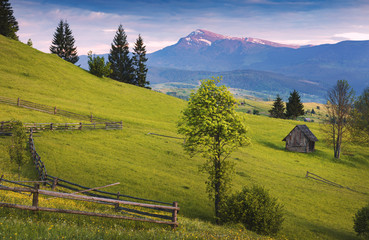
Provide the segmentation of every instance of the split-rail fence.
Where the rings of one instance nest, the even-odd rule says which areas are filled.
[[[131,216],[124,219],[168,224],[175,228],[178,224],[177,219],[177,214],[179,210],[177,202],[171,203],[125,195],[118,192],[112,192],[104,191],[84,186],[56,177],[49,175],[43,162],[35,147],[32,130],[30,131],[28,146],[37,172],[38,172],[39,180],[53,189],[57,188],[66,190],[67,191],[80,192],[90,197],[97,198],[101,201],[114,206],[114,209],[122,214]],[[122,204],[118,201],[129,202],[133,204]]]
[[[42,104],[36,103],[19,98],[11,98],[0,96],[0,103],[8,104],[9,105],[21,107],[38,111],[47,113],[49,114],[58,115],[82,121],[94,122],[101,123],[105,123],[110,121],[110,120],[97,117],[92,114],[90,115],[85,115],[72,112],[61,109],[56,106],[50,106]]]
[[[141,203],[108,198],[78,195],[74,193],[66,193],[46,190],[40,189],[39,183],[35,183],[34,187],[12,181],[7,180],[0,177],[0,183],[6,182],[20,185],[24,187],[11,187],[0,184],[0,190],[17,192],[20,193],[32,193],[32,206],[26,205],[21,205],[12,203],[0,202],[0,207],[16,208],[24,210],[39,211],[74,214],[121,219],[139,221],[171,225],[174,230],[178,225],[177,214],[180,209],[178,206],[177,202],[173,202],[173,206],[166,206],[162,205]],[[39,195],[52,196],[50,197],[69,199],[90,202],[107,205],[113,205],[115,210],[121,213],[120,208],[141,208],[152,209],[156,212],[161,211],[170,212],[171,216],[155,214],[151,214],[151,218],[145,218],[134,216],[127,216],[127,214],[109,214],[66,209],[51,208],[47,208],[39,206]],[[44,198],[47,200],[53,198]],[[45,182],[44,180],[39,182]]]

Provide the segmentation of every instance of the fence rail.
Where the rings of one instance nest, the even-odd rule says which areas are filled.
[[[3,186],[5,185],[0,185],[0,190],[11,191],[21,193],[28,192],[33,195],[32,206],[23,205],[1,202],[0,203],[0,207],[16,208],[25,210],[38,211],[43,211],[61,213],[75,214],[93,216],[112,218],[139,221],[150,222],[171,225],[173,229],[178,226],[177,218],[177,214],[180,209],[178,206],[177,202],[173,202],[173,206],[168,206],[147,204],[111,199],[78,195],[71,193],[64,193],[40,189],[38,183],[36,183],[34,188],[26,187],[26,188]],[[107,204],[117,206],[121,205],[125,206],[142,207],[154,209],[156,212],[159,209],[167,210],[171,211],[172,215],[171,216],[167,216],[155,214],[147,215],[153,217],[166,220],[170,220],[168,221],[159,220],[155,219],[151,219],[144,217],[129,217],[120,215],[116,215],[82,211],[65,209],[50,208],[40,207],[38,203],[39,203],[39,195],[42,195],[75,200],[83,201],[92,202],[100,204]]]
[[[132,216],[131,220],[141,219],[140,221],[149,221],[159,223],[172,224],[174,227],[178,225],[177,220],[177,214],[179,210],[177,202],[169,203],[155,200],[140,198],[122,194],[119,192],[115,193],[99,190],[96,188],[92,188],[84,186],[52,176],[47,174],[46,168],[35,148],[32,129],[29,138],[29,147],[35,167],[38,173],[39,178],[44,184],[49,186],[53,189],[57,188],[67,190],[71,190],[75,192],[79,192],[90,197],[89,200],[96,198],[95,200],[99,202],[103,202],[108,205],[113,205],[115,210],[123,214]],[[141,209],[134,208],[126,206],[139,206]],[[23,184],[18,184],[25,187],[30,187],[30,186]],[[161,222],[154,219],[168,220]],[[16,183],[13,181],[9,181],[7,182]],[[151,220],[147,218],[153,218]],[[170,215],[165,215],[169,213]]]
[[[83,122],[77,123],[24,123],[23,125],[26,130],[36,132],[51,130],[51,131],[58,130],[66,131],[73,130],[93,130],[100,129],[109,130],[122,129],[123,125],[122,121],[118,122],[114,122],[96,123],[97,122],[89,123],[81,123]],[[12,122],[8,121],[4,122],[0,122],[0,132],[3,133],[8,133],[10,134],[12,130]]]
[[[85,121],[101,123],[109,122],[109,120],[107,119],[99,118],[92,115],[94,114],[88,115],[84,115],[60,109],[55,106],[50,106],[42,104],[36,103],[18,98],[11,98],[0,96],[0,103],[4,103],[10,105],[21,107],[38,111],[44,112],[49,114],[65,116],[65,117],[77,119],[83,121]]]

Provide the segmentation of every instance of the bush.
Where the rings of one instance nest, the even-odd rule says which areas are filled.
[[[355,232],[360,236],[362,236],[366,239],[369,239],[369,203],[368,205],[358,210],[359,211],[355,214],[354,221],[354,228]]]
[[[270,196],[267,190],[259,186],[254,186],[251,188],[243,188],[243,190],[228,197],[226,199],[222,205],[220,220],[224,223],[228,222],[237,223],[242,223],[246,228],[259,234],[268,235],[275,235],[280,230],[284,220],[283,215],[283,206],[277,202],[277,199]]]
[[[89,71],[90,73],[99,77],[108,76],[111,74],[111,70],[110,67],[111,63],[110,62],[106,63],[104,57],[101,57],[93,55],[91,51],[88,54],[88,59]]]

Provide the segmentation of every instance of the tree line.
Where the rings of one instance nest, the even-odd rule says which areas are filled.
[[[129,45],[127,40],[127,36],[121,24],[120,24],[111,45],[110,53],[108,58],[108,62],[105,62],[105,58],[97,56],[90,51],[88,54],[88,58],[89,72],[99,77],[105,76],[121,82],[132,84],[137,86],[149,88],[149,81],[146,80],[147,70],[146,61],[148,60],[146,56],[146,47],[140,34],[138,37],[133,48],[133,57],[130,56]],[[74,45],[75,41],[71,31],[69,25],[66,21],[60,20],[59,24],[56,29],[50,50],[52,54],[56,54],[63,59],[74,64],[79,60],[76,47]]]
[[[147,72],[148,70],[146,64],[147,60],[146,53],[146,47],[140,34],[135,43],[133,50],[133,56],[130,57],[129,46],[125,32],[121,24],[118,29],[111,45],[111,47],[108,61],[106,64],[104,57],[95,56],[91,51],[88,54],[88,63],[90,73],[100,77],[106,76],[118,81],[131,84],[142,87],[149,88],[150,83],[146,78]],[[49,49],[51,53],[56,55],[65,60],[74,64],[79,60],[77,49],[72,31],[67,21],[60,20],[60,21],[53,35],[52,43]],[[18,23],[14,17],[12,8],[8,0],[0,0],[0,34],[15,40],[19,40],[16,33],[19,29]],[[27,43],[31,48],[33,44],[30,38]]]

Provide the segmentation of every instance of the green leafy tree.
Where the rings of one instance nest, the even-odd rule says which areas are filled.
[[[290,92],[290,96],[286,105],[286,117],[289,118],[295,119],[299,116],[304,115],[304,107],[302,103],[301,102],[299,93],[295,90],[291,93]]]
[[[146,64],[147,60],[148,60],[146,56],[146,47],[143,43],[143,39],[142,38],[140,34],[136,41],[133,54],[133,65],[135,77],[135,85],[142,87],[150,88],[148,87],[150,83],[150,82],[146,80],[146,77],[148,69],[147,70]]]
[[[20,178],[20,172],[21,166],[23,166],[26,161],[26,134],[24,130],[23,125],[21,121],[14,121],[12,124],[12,135],[10,144],[8,148],[9,150],[9,154],[11,161],[15,162],[18,166],[18,178]]]
[[[50,48],[51,53],[56,54],[61,58],[67,61],[72,63],[76,63],[79,59],[77,52],[77,48],[74,46],[75,42],[73,35],[68,23],[63,21],[64,20],[60,20],[60,21],[53,36],[52,44]]]
[[[363,238],[361,239],[369,239],[369,203],[368,205],[358,210],[354,218],[354,229],[357,234]]]
[[[16,33],[19,29],[18,23],[14,17],[12,8],[8,0],[0,0],[0,34],[18,41],[18,35],[17,37]]]
[[[89,71],[90,73],[99,77],[108,76],[110,75],[111,71],[110,67],[111,63],[109,62],[106,63],[104,57],[101,57],[97,56],[90,51],[88,53],[88,59]]]
[[[273,106],[269,111],[271,117],[278,118],[285,118],[285,108],[283,100],[281,99],[279,95],[278,94],[273,104]]]
[[[201,85],[196,93],[191,94],[187,107],[184,111],[178,126],[178,133],[185,135],[185,143],[184,147],[191,157],[198,153],[207,160],[202,167],[201,170],[208,173],[208,178],[206,182],[209,199],[214,200],[215,210],[215,218],[219,224],[219,215],[220,205],[230,188],[231,177],[234,170],[234,163],[228,160],[229,155],[236,149],[241,146],[246,145],[249,141],[246,135],[247,130],[241,118],[235,111],[236,101],[233,96],[224,85],[216,86],[220,81],[220,77],[210,79],[201,80]]]
[[[110,67],[112,71],[110,75],[111,78],[118,81],[127,83],[131,84],[135,84],[135,80],[134,69],[132,65],[132,60],[129,55],[129,46],[127,40],[127,36],[122,26],[123,25],[119,25],[118,29],[111,45],[111,48],[109,56],[109,62],[111,63]]]
[[[362,95],[358,97],[357,101],[355,101],[354,106],[354,111],[352,111],[350,124],[350,128],[351,136],[355,142],[358,142],[364,144],[368,144],[369,142],[369,87],[363,91]]]
[[[351,113],[354,101],[354,92],[346,80],[339,80],[333,88],[328,91],[327,96],[327,105],[326,105],[328,117],[325,124],[326,128],[326,132],[333,145],[334,151],[334,157],[340,159],[341,149],[343,139],[347,133],[348,127],[350,121]]]

